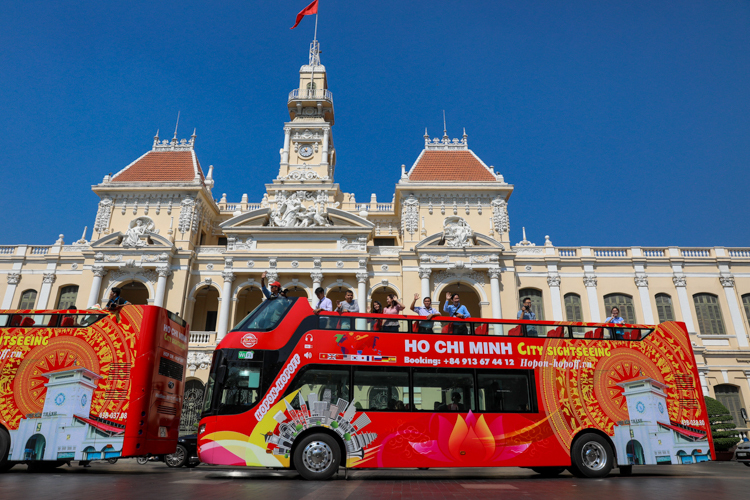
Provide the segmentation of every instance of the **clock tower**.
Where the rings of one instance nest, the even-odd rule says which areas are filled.
[[[298,88],[292,90],[288,96],[288,109],[291,121],[284,123],[284,142],[280,154],[280,167],[278,176],[269,187],[269,191],[306,189],[311,183],[318,189],[332,189],[336,158],[331,131],[334,121],[334,112],[332,95],[328,88],[326,69],[320,62],[318,41],[312,41],[308,64],[301,67]]]

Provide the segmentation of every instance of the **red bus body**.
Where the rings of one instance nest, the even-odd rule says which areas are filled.
[[[104,311],[0,311],[0,427],[8,431],[11,439],[8,462],[60,461],[85,460],[165,454],[175,452],[182,406],[189,328],[182,320],[160,307],[128,305],[115,314]]]
[[[261,389],[261,398],[247,411],[233,415],[206,415],[202,418],[199,433],[199,453],[202,463],[290,468],[290,449],[283,442],[284,421],[301,433],[311,427],[290,404],[295,402],[296,392],[288,393],[296,375],[310,365],[341,366],[383,366],[421,368],[467,368],[481,370],[533,370],[536,407],[523,412],[458,411],[448,412],[407,409],[400,411],[356,410],[347,420],[360,422],[357,432],[365,435],[356,454],[346,453],[345,467],[365,468],[518,466],[522,467],[571,466],[571,442],[585,431],[599,433],[611,443],[621,466],[629,463],[680,463],[715,459],[706,410],[692,347],[684,323],[668,322],[657,326],[617,325],[625,330],[638,329],[646,336],[641,340],[600,340],[589,338],[544,338],[487,334],[487,325],[523,325],[549,329],[556,326],[595,330],[605,325],[586,323],[474,319],[469,335],[340,330],[341,318],[387,318],[368,314],[344,315],[330,314],[329,330],[305,327],[312,313],[306,300],[297,300],[275,330],[259,332],[230,331],[216,350],[237,350],[247,356],[276,351],[283,353],[272,376]],[[681,451],[670,450],[661,440],[639,450],[631,438],[644,423],[638,412],[658,418],[653,427],[680,444]],[[333,421],[343,416],[335,409],[318,424],[330,430]],[[415,316],[389,316],[401,320],[420,320]],[[635,408],[627,408],[627,397],[632,397]]]

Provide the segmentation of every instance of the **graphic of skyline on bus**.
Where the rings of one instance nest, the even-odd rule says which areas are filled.
[[[315,427],[323,427],[331,429],[339,435],[345,443],[347,455],[347,459],[363,459],[365,454],[365,448],[377,438],[377,434],[361,432],[363,428],[371,422],[370,418],[363,412],[354,420],[357,410],[355,404],[341,398],[337,400],[336,404],[331,404],[331,389],[325,389],[322,400],[318,400],[318,394],[310,393],[306,402],[301,393],[298,394],[300,409],[296,410],[285,397],[284,401],[287,411],[278,411],[273,418],[278,424],[275,434],[270,432],[265,435],[267,445],[274,455],[282,455],[288,459],[294,439],[297,435],[307,429]]]

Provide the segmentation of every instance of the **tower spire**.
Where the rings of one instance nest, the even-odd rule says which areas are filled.
[[[448,135],[447,134],[447,130],[445,114],[445,110],[443,110],[444,129],[444,133],[443,138],[445,140],[449,139]]]

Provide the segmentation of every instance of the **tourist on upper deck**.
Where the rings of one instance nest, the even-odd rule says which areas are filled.
[[[446,292],[446,301],[443,307],[443,311],[447,313],[449,316],[464,319],[470,318],[471,317],[466,307],[460,304],[460,298],[458,293]],[[462,323],[453,323],[453,333],[458,334],[464,334],[468,333],[468,328],[466,324]]]
[[[347,290],[345,294],[345,300],[338,303],[337,309],[335,310],[341,314],[345,312],[352,312],[356,313],[360,312],[359,306],[357,302],[353,300],[354,295],[352,290]]]
[[[383,311],[384,314],[397,315],[405,308],[401,302],[398,299],[396,294],[388,294],[386,298],[387,304]],[[385,320],[383,326],[382,331],[399,332],[399,321],[395,320]]]
[[[426,321],[419,321],[419,332],[424,333],[433,333],[433,321],[429,321],[435,316],[439,316],[439,311],[432,307],[431,298],[426,296],[423,301],[424,306],[416,306],[416,302],[420,297],[418,293],[414,293],[414,299],[410,307],[411,310],[421,316],[426,316]]]
[[[372,301],[371,306],[370,314],[383,314],[383,309],[381,303],[378,301]],[[372,331],[381,331],[382,325],[382,319],[378,318],[379,319],[373,319],[369,320],[372,324]]]
[[[532,311],[531,306],[531,300],[528,296],[522,299],[522,306],[517,315],[517,319],[536,321],[536,314]],[[538,336],[535,326],[525,325],[524,324],[523,328],[525,335],[530,337],[534,337]]]
[[[264,271],[261,277],[261,289],[264,295],[268,299],[274,299],[280,297],[281,286],[280,282],[276,281],[272,282],[270,285],[271,290],[269,291],[266,287],[265,281],[268,273]]]
[[[107,303],[105,308],[112,312],[118,312],[125,305],[129,305],[131,304],[120,296],[121,292],[121,288],[117,287],[113,287],[110,292],[109,299]]]
[[[322,311],[332,311],[332,303],[330,299],[325,296],[325,292],[322,287],[318,287],[315,291],[315,294],[318,299],[318,301],[314,309],[314,313],[318,314]]]
[[[610,315],[605,321],[605,323],[620,324],[624,324],[625,320],[620,316],[620,312],[618,307],[615,306],[611,308]],[[624,340],[624,330],[621,328],[613,329],[615,338],[618,340]]]

